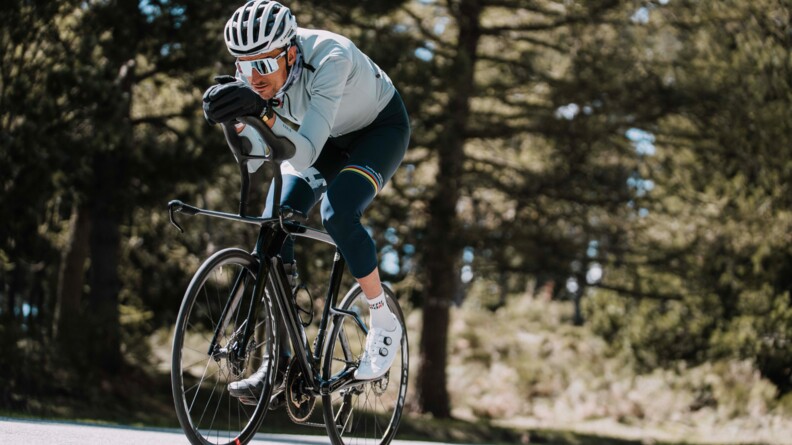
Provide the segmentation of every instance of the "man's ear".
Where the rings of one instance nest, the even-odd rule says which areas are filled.
[[[294,64],[296,60],[296,56],[297,50],[296,45],[291,45],[288,51],[287,57],[287,61],[290,66]]]

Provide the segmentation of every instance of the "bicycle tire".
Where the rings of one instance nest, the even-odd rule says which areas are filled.
[[[388,445],[393,439],[399,427],[406,397],[409,372],[409,347],[403,314],[393,293],[389,288],[384,287],[387,303],[403,328],[403,334],[397,358],[385,378],[361,384],[356,387],[322,396],[323,413],[327,431],[333,445],[350,445],[355,444]],[[365,346],[365,334],[351,317],[338,315],[334,317],[332,331],[323,352],[323,379],[329,380],[349,364],[350,358],[357,361]],[[352,310],[361,315],[367,315],[368,307],[361,297],[362,291],[357,284],[345,296],[338,307],[343,310]],[[348,347],[343,346],[345,336]]]
[[[245,405],[228,393],[227,384],[255,372],[264,356],[277,357],[277,343],[274,332],[271,301],[267,297],[260,303],[253,337],[250,341],[246,360],[237,359],[228,346],[236,341],[243,329],[258,268],[258,260],[241,249],[230,248],[219,251],[206,260],[194,275],[185,293],[177,320],[173,340],[171,375],[172,388],[177,416],[184,432],[193,445],[245,444],[252,439],[262,422],[266,413],[272,388],[274,360],[270,360],[264,390],[258,404],[254,407]],[[217,347],[214,354],[210,350],[211,340],[217,334]],[[224,313],[227,301],[231,301]]]

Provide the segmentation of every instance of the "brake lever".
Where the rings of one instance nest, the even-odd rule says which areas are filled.
[[[184,205],[181,201],[177,200],[171,200],[168,204],[169,219],[171,224],[177,228],[181,233],[185,233],[183,229],[176,221],[174,216],[174,212],[180,212]]]
[[[280,225],[284,232],[293,233],[288,229],[286,228],[284,222],[288,220],[294,220],[297,222],[303,222],[307,221],[308,217],[307,215],[300,211],[284,205],[285,206],[280,206],[278,216]]]

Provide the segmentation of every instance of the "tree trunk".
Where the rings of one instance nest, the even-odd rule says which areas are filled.
[[[89,251],[89,238],[91,231],[91,224],[89,208],[85,205],[75,205],[72,210],[69,237],[63,256],[59,275],[54,318],[53,335],[59,346],[59,350],[66,354],[72,354],[74,349],[78,349],[82,347],[79,341],[83,325],[80,308],[85,277],[85,265]]]
[[[122,366],[119,303],[120,284],[119,265],[121,256],[120,229],[130,203],[126,197],[129,184],[127,171],[134,137],[130,121],[132,90],[135,80],[135,57],[124,59],[113,62],[119,66],[118,75],[115,82],[119,94],[105,116],[107,128],[112,128],[118,138],[112,149],[100,151],[94,155],[93,162],[94,183],[91,198],[91,220],[93,225],[90,238],[91,264],[89,309],[91,328],[92,357],[101,372],[115,374]],[[137,8],[134,3],[123,4],[133,16]],[[124,34],[123,30],[116,29],[117,33]]]
[[[16,324],[16,298],[18,291],[22,286],[21,285],[23,270],[19,261],[16,261],[13,268],[8,275],[9,275],[9,284],[7,290],[7,304],[6,315],[11,322]],[[12,258],[17,257],[12,250]]]
[[[449,89],[448,119],[443,137],[438,140],[439,171],[437,176],[436,193],[430,202],[425,257],[427,284],[420,344],[420,357],[418,381],[418,401],[420,409],[439,418],[447,418],[451,415],[446,376],[450,306],[459,282],[458,266],[462,247],[460,243],[456,208],[460,193],[460,181],[463,171],[465,137],[469,107],[469,99],[474,86],[473,77],[477,46],[480,34],[479,26],[480,6],[476,0],[463,0],[453,12],[460,29],[456,56],[451,66],[452,74]]]
[[[87,313],[91,328],[89,341],[93,359],[102,371],[113,373],[119,370],[121,365],[120,343],[119,300],[120,282],[118,271],[120,252],[120,226],[122,219],[121,200],[116,198],[123,182],[124,161],[120,150],[95,154],[94,162],[95,188],[90,212],[93,226],[90,236],[91,266],[90,279],[91,289]]]

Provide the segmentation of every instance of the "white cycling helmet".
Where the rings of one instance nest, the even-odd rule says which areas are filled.
[[[254,55],[268,52],[278,48],[286,47],[295,35],[297,29],[296,20],[289,8],[275,1],[265,0],[251,0],[236,10],[225,26],[224,35],[226,44],[230,53],[236,57]]]

